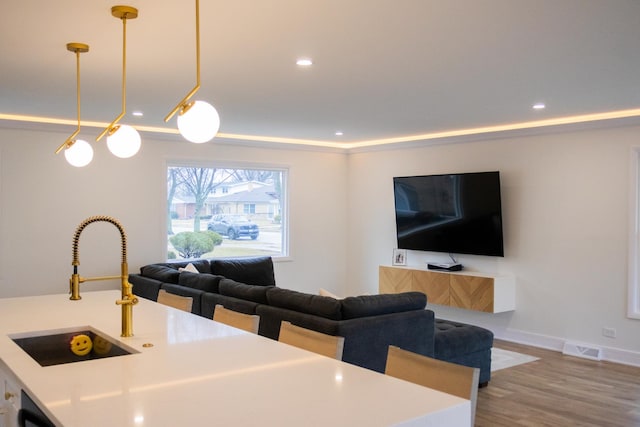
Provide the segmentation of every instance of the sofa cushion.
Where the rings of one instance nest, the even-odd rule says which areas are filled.
[[[435,319],[435,357],[442,360],[455,360],[460,357],[481,351],[486,351],[492,349],[494,335],[492,331],[477,326],[441,319]]]
[[[270,287],[265,286],[251,285],[237,282],[227,278],[222,278],[219,285],[219,292],[221,295],[233,297],[259,303],[266,304],[267,302],[267,297],[266,295],[267,291]]]
[[[179,275],[178,284],[188,287],[213,293],[219,293],[219,284],[223,277],[218,275],[195,273],[187,271],[182,271]]]
[[[291,290],[274,287],[267,289],[267,296],[268,304],[274,306],[300,312],[319,316],[333,320],[341,320],[341,301],[330,297],[309,294]]]
[[[162,284],[162,282],[155,279],[143,276],[140,274],[129,274],[129,281],[133,288],[133,292],[136,296],[151,300],[156,302],[158,293]]]
[[[211,261],[211,274],[220,275],[238,282],[252,285],[271,286],[275,286],[275,280],[273,268],[273,262],[271,257],[255,257],[257,258],[235,259],[217,259]]]
[[[405,293],[393,294],[365,295],[345,298],[341,300],[342,306],[342,316],[344,320],[348,319],[389,314],[399,312],[424,309],[426,305],[427,299],[425,294],[420,292],[403,292]]]
[[[180,273],[178,272],[177,268],[173,268],[165,265],[153,264],[140,267],[141,275],[150,278],[166,283],[178,283]]]

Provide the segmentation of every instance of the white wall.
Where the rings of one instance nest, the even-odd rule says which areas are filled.
[[[231,143],[190,144],[182,140],[154,140],[144,134],[142,152],[130,159],[117,159],[108,152],[104,141],[94,144],[95,153],[94,160],[88,167],[79,169],[68,165],[62,154],[55,156],[54,151],[70,132],[47,132],[31,130],[0,129],[0,297],[63,293],[68,292],[68,281],[72,271],[72,241],[77,225],[91,215],[111,215],[122,223],[127,233],[129,272],[137,272],[141,265],[163,261],[165,242],[166,183],[165,166],[167,161],[176,159],[230,161],[237,165],[265,164],[289,167],[290,176],[291,258],[275,264],[277,282],[281,286],[304,291],[314,292],[330,283],[333,287],[344,282],[346,275],[346,249],[343,244],[346,233],[346,158],[345,154],[283,149],[258,149]],[[118,275],[120,266],[120,234],[111,224],[100,222],[87,226],[80,237],[80,275],[87,276]],[[119,287],[119,282],[89,282],[80,286],[84,291]]]
[[[60,293],[66,292],[71,271],[71,243],[77,224],[90,215],[110,215],[120,220],[127,231],[130,271],[135,272],[142,265],[163,260],[165,195],[164,170],[167,159],[209,159],[253,164],[264,163],[290,167],[291,260],[276,263],[276,276],[279,286],[315,293],[321,287],[343,295],[377,292],[378,265],[389,265],[395,242],[392,176],[490,170],[501,170],[502,182],[506,257],[500,258],[460,255],[460,260],[468,270],[515,275],[517,286],[517,308],[513,313],[487,314],[434,306],[437,316],[489,327],[500,337],[559,349],[565,339],[602,347],[608,359],[640,364],[639,321],[626,318],[629,167],[631,147],[640,146],[640,127],[622,127],[460,143],[349,154],[249,147],[231,143],[195,145],[181,141],[153,140],[145,134],[141,153],[132,159],[120,160],[108,153],[103,143],[96,144],[94,163],[85,169],[73,168],[53,152],[69,133],[0,129],[0,297]],[[120,261],[119,234],[109,223],[95,223],[86,228],[80,239],[80,274],[88,276],[117,274]],[[409,252],[408,263],[416,266],[445,257],[433,253]],[[115,283],[90,283],[82,285],[85,290],[119,286]],[[602,327],[616,328],[617,339],[602,337]]]
[[[505,249],[505,258],[460,255],[459,260],[468,270],[491,273],[512,274],[517,278],[516,310],[510,313],[486,314],[451,308],[432,306],[437,316],[486,326],[500,337],[559,349],[566,340],[602,347],[609,359],[640,364],[640,321],[626,318],[627,277],[629,170],[631,147],[640,145],[640,129],[636,127],[579,131],[392,150],[351,154],[349,164],[349,241],[350,266],[347,293],[377,292],[377,265],[391,265],[391,252],[395,245],[395,232],[392,176],[497,170],[501,171]],[[427,261],[448,261],[447,255],[409,250],[408,265],[424,266]],[[602,327],[616,328],[616,339],[602,337]]]

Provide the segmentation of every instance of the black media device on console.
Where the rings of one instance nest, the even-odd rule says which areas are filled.
[[[460,271],[463,269],[463,265],[459,263],[428,263],[427,265],[428,269],[433,270],[454,271]]]

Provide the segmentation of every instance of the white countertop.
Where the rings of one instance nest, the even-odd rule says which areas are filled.
[[[134,307],[133,322],[134,337],[120,338],[120,307],[115,304],[119,291],[81,292],[82,301],[71,301],[64,294],[21,298],[0,299],[0,359],[34,400],[57,425],[68,427],[142,427],[214,425],[233,426],[269,425],[278,426],[468,426],[470,421],[469,401],[393,378],[362,368],[311,353],[143,299]],[[8,335],[89,325],[141,353],[46,367],[42,367],[13,342]],[[152,343],[154,347],[144,348],[144,343]]]

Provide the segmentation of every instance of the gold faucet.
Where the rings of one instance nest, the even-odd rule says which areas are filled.
[[[121,299],[116,300],[116,304],[122,306],[122,337],[129,337],[133,336],[133,305],[138,304],[138,299],[132,292],[132,286],[128,279],[127,251],[126,234],[123,227],[118,220],[108,216],[93,216],[86,219],[77,227],[73,241],[73,273],[70,279],[70,300],[80,300],[79,285],[86,281],[121,279]],[[95,222],[108,222],[117,227],[121,235],[121,247],[122,253],[121,274],[118,276],[107,276],[86,278],[79,275],[78,270],[79,263],[78,246],[80,235],[86,226]]]

